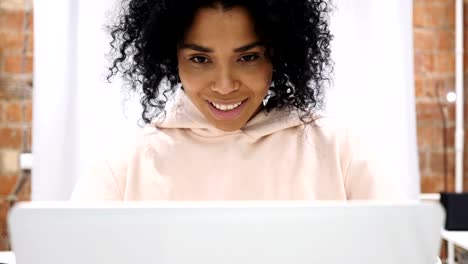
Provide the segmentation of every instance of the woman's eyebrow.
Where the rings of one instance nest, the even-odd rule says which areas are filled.
[[[202,46],[197,44],[189,43],[183,43],[180,47],[180,49],[191,49],[196,51],[209,53],[213,52],[213,49],[211,48]],[[261,41],[257,41],[250,43],[234,49],[233,51],[236,52],[244,52],[258,46],[262,46],[265,44]]]
[[[234,52],[244,52],[249,50],[255,47],[260,46],[264,46],[264,43],[261,41],[256,41],[249,44],[245,45],[244,45],[240,47],[234,49]]]
[[[196,44],[188,43],[183,43],[180,47],[180,49],[190,49],[201,52],[204,52],[208,53],[213,52],[213,49],[206,47],[201,46]]]

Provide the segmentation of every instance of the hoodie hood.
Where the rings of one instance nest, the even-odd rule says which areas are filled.
[[[263,110],[247,122],[243,128],[235,131],[229,132],[218,129],[211,124],[195,106],[182,90],[178,90],[174,96],[169,98],[166,109],[166,116],[153,121],[152,125],[158,128],[167,129],[189,129],[196,134],[203,137],[217,137],[232,134],[241,133],[255,140],[257,140],[281,130],[297,126],[304,125],[295,112],[273,110],[268,113]]]

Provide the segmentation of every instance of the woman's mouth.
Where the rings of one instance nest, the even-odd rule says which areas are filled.
[[[245,105],[248,100],[249,99],[245,99],[245,100],[234,103],[226,104],[218,103],[207,101],[210,107],[211,112],[212,112],[216,119],[225,120],[230,120],[238,118],[240,116],[241,112]]]
[[[213,106],[219,110],[225,111],[229,111],[234,109],[241,105],[242,101],[239,102],[235,104],[228,104],[230,105],[223,104],[219,104],[212,102],[211,103]]]

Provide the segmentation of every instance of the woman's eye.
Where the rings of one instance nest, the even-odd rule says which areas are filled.
[[[191,58],[190,57],[190,61],[191,61],[197,64],[204,64],[209,62],[208,58],[201,56],[196,56]]]
[[[256,60],[260,57],[259,56],[255,54],[250,54],[252,55],[246,55],[241,57],[240,60],[244,62],[251,62]]]

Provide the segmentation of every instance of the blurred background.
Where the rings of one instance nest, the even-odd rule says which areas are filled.
[[[66,200],[83,168],[95,157],[97,146],[103,146],[105,138],[124,136],[138,128],[139,108],[137,97],[124,91],[116,78],[112,84],[105,83],[108,45],[109,39],[103,27],[112,20],[117,0],[89,1],[67,0],[0,0],[0,251],[8,249],[8,237],[6,225],[6,216],[11,205],[20,200]],[[389,168],[410,197],[417,198],[420,193],[436,193],[455,190],[455,105],[448,94],[455,91],[455,0],[399,0],[387,1],[365,0],[334,0],[336,9],[331,15],[330,22],[335,38],[332,47],[335,68],[334,83],[329,92],[327,111],[365,134],[389,164]],[[466,140],[463,172],[468,173]],[[465,36],[468,41],[468,13],[464,18]],[[464,106],[466,132],[468,112],[466,102]],[[464,189],[468,190],[468,177],[464,177]],[[468,92],[465,87],[465,99]],[[464,76],[468,71],[465,66]]]

